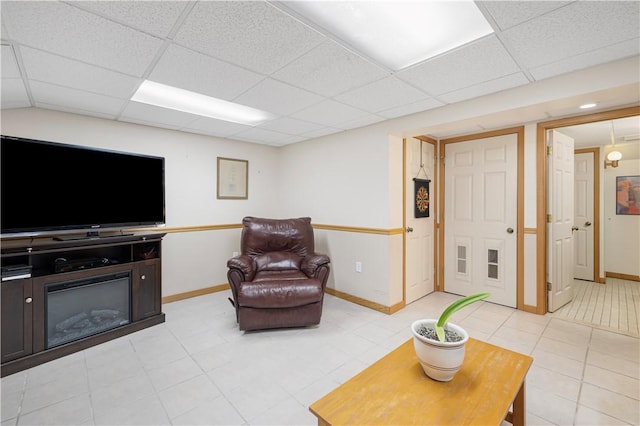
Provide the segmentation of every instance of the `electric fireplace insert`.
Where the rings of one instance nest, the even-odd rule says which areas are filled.
[[[46,349],[51,348],[131,323],[131,272],[126,272],[117,273],[58,283],[48,285],[46,291]]]

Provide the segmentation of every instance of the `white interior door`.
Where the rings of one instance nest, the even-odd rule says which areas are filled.
[[[517,307],[517,134],[505,135],[445,145],[444,246],[444,291],[462,295],[467,295],[479,292],[490,292],[492,296],[488,300],[511,307]]]
[[[434,246],[435,242],[434,233],[434,220],[435,212],[431,204],[429,208],[429,217],[415,218],[414,213],[414,183],[413,178],[418,177],[422,179],[433,179],[434,173],[434,162],[435,148],[432,144],[410,137],[406,142],[406,169],[405,184],[406,192],[405,221],[406,225],[405,234],[405,272],[405,303],[410,303],[432,292],[434,288]],[[430,184],[430,197],[434,195],[434,183],[433,180]]]
[[[594,152],[574,154],[574,177],[575,181],[574,192],[574,220],[573,222],[575,229],[573,233],[574,255],[574,278],[592,281],[594,280],[594,228],[593,224],[594,218]]]
[[[548,311],[553,312],[572,300],[573,296],[574,253],[572,232],[574,217],[574,143],[573,139],[553,129],[548,136],[548,144],[551,148],[551,153],[547,156],[548,162],[548,213],[551,217],[547,224],[548,241],[549,243],[547,264],[548,300]]]

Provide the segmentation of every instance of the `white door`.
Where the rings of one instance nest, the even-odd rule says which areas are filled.
[[[480,292],[491,292],[490,301],[512,307],[517,307],[517,134],[511,134],[469,141],[445,144],[444,238],[444,288],[447,292],[464,295]]]
[[[578,228],[573,233],[574,255],[574,278],[592,281],[594,280],[594,228],[593,224],[594,218],[594,152],[574,154],[574,178],[575,182],[574,191],[574,227]]]
[[[405,186],[406,192],[405,221],[406,225],[405,234],[405,268],[406,274],[405,303],[410,303],[433,291],[434,287],[434,246],[435,242],[434,233],[434,220],[435,212],[429,199],[429,217],[415,218],[414,211],[415,198],[414,193],[414,178],[431,179],[429,191],[430,198],[435,194],[435,188],[433,180],[434,172],[434,158],[435,148],[432,144],[412,138],[406,140],[406,167]]]
[[[574,253],[572,231],[574,216],[573,210],[574,200],[573,192],[574,188],[574,140],[558,131],[551,130],[548,137],[548,144],[551,148],[551,153],[547,156],[548,162],[548,213],[550,217],[547,228],[549,245],[548,250],[547,280],[548,284],[548,310],[552,313],[573,299],[573,257]]]

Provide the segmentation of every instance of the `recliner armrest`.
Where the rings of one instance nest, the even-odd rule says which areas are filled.
[[[249,256],[245,255],[241,255],[232,258],[227,261],[227,267],[231,269],[237,269],[241,271],[244,275],[244,281],[250,281],[254,278],[256,271],[255,263],[254,259]]]
[[[331,262],[327,255],[315,253],[309,256],[304,257],[301,265],[301,269],[306,275],[310,277],[314,277],[318,268]]]

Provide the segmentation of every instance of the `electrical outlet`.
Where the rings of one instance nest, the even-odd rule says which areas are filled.
[[[360,261],[356,261],[355,264],[355,268],[356,272],[361,273],[362,271],[362,263]]]
[[[232,253],[232,257],[235,257],[239,255],[240,254],[236,251],[235,251],[233,252]]]

